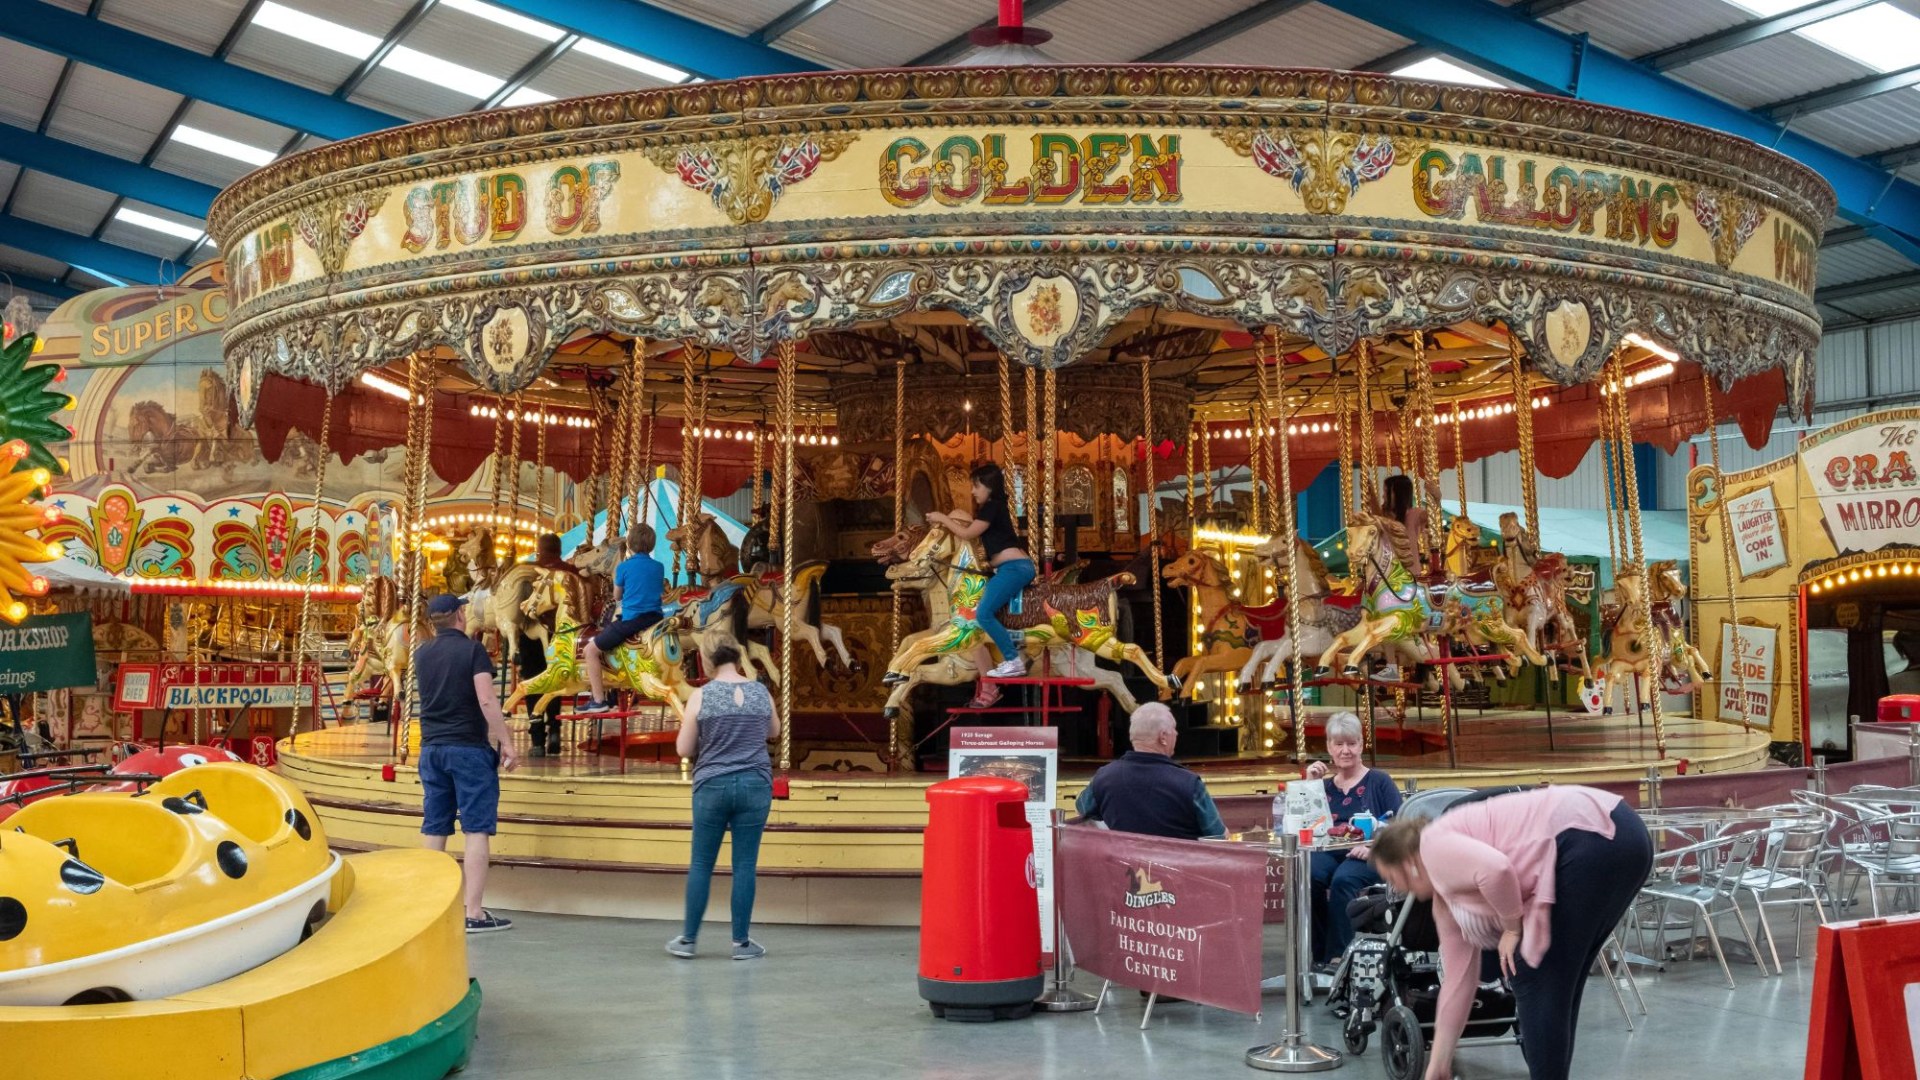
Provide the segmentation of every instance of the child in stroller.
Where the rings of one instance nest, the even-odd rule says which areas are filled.
[[[1382,1031],[1384,1065],[1391,1080],[1419,1080],[1424,1074],[1440,986],[1439,940],[1430,902],[1395,896],[1384,886],[1374,886],[1350,903],[1347,910],[1356,935],[1335,972],[1327,1001],[1343,1022],[1343,1040],[1348,1053],[1363,1054],[1376,1027]],[[1518,1042],[1513,991],[1500,976],[1497,958],[1488,952],[1482,956],[1480,983],[1462,1045],[1502,1045]],[[1522,786],[1476,790],[1436,789],[1408,796],[1399,816],[1435,817],[1452,807],[1526,789]]]

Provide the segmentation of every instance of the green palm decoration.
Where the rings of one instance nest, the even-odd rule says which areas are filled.
[[[21,335],[0,349],[0,446],[18,438],[28,446],[28,454],[14,466],[16,470],[45,468],[57,475],[63,471],[53,447],[70,439],[72,433],[54,417],[69,405],[70,397],[47,388],[63,371],[57,364],[30,364],[37,337],[29,333]]]

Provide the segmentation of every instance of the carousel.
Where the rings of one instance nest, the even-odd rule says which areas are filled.
[[[1812,303],[1814,251],[1834,198],[1818,175],[1763,147],[1684,124],[1562,99],[1345,72],[1227,67],[1056,66],[1011,43],[988,66],[798,75],[684,85],[453,117],[345,141],[275,162],[225,191],[210,218],[231,282],[225,378],[267,451],[296,431],[343,456],[399,448],[407,463],[390,576],[368,584],[357,647],[394,719],[300,734],[278,759],[345,848],[415,844],[419,814],[404,656],[431,591],[472,589],[507,672],[533,647],[547,666],[511,692],[559,751],[504,779],[494,887],[503,907],[645,914],[677,906],[691,792],[669,742],[704,640],[738,638],[789,720],[774,755],[785,776],[761,857],[762,906],[773,919],[863,922],[914,918],[926,786],[942,772],[948,725],[1044,723],[1061,729],[1063,800],[1124,742],[1124,713],[1142,700],[1169,699],[1182,717],[1181,755],[1221,794],[1268,792],[1310,753],[1329,711],[1357,708],[1379,764],[1422,783],[1611,778],[1762,766],[1766,733],[1689,715],[1662,692],[1708,679],[1684,632],[1682,575],[1646,555],[1636,444],[1672,449],[1731,415],[1752,440],[1810,401],[1819,324]],[[970,710],[983,553],[925,516],[970,506],[969,469],[1000,464],[1041,574],[1009,621],[1030,664],[995,709]],[[623,705],[593,721],[568,711],[583,689],[574,647],[599,616],[619,539],[636,522],[655,527],[670,567],[669,618],[608,660]],[[1566,477],[1595,448],[1608,462],[1610,579],[1541,548],[1536,478]],[[1524,499],[1503,522],[1468,517],[1465,464],[1517,449]],[[436,504],[427,475],[482,476],[486,500]],[[583,543],[563,567],[523,558],[536,534],[569,532]]]

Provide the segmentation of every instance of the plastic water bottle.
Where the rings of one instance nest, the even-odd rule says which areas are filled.
[[[1285,808],[1286,798],[1283,792],[1274,797],[1272,804],[1271,831],[1277,835],[1282,831],[1285,815]]]

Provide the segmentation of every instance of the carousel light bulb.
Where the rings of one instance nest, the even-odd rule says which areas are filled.
[[[62,558],[64,554],[64,546],[58,542],[50,542],[45,545],[45,552],[47,560],[56,560]]]
[[[14,622],[19,622],[25,619],[28,613],[28,608],[23,602],[14,601],[6,608],[5,613],[7,620]]]

